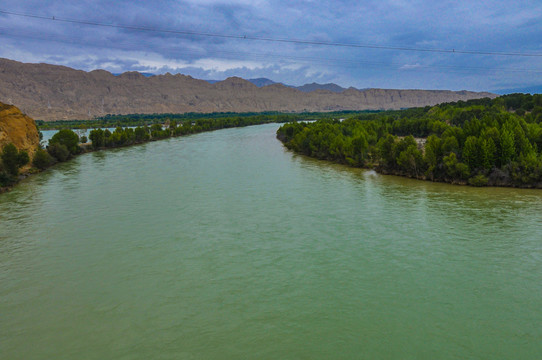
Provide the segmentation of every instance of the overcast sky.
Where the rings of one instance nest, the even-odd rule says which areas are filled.
[[[0,13],[0,57],[26,62],[43,62],[63,65],[87,71],[100,68],[116,73],[135,71],[154,73],[181,73],[204,79],[224,79],[230,76],[249,78],[263,77],[293,85],[334,82],[344,87],[366,88],[370,87],[467,90],[490,90],[542,85],[542,1],[538,0],[453,0],[419,0],[331,1],[319,0],[291,1],[241,0],[127,1],[1,0],[0,11],[44,17],[48,19]],[[511,53],[538,56],[510,56],[465,54],[460,51]],[[297,43],[290,40],[299,40],[331,44],[352,44],[360,47]],[[451,50],[456,52],[392,50],[387,47],[423,50]],[[121,25],[116,27],[98,26],[79,22]],[[159,31],[130,30],[126,27],[143,27]],[[267,41],[263,39],[288,41]]]

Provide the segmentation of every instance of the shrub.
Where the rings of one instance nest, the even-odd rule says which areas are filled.
[[[49,154],[60,162],[66,161],[70,156],[70,152],[66,146],[62,144],[56,143],[52,143],[54,144],[49,145],[47,149],[47,150]]]
[[[19,168],[25,165],[29,162],[29,157],[27,151],[18,151],[14,144],[11,143],[4,146],[0,157],[2,161],[4,170],[8,172],[11,176],[17,176]]]
[[[12,185],[16,182],[16,178],[7,172],[5,171],[0,170],[0,186],[7,186]]]
[[[38,149],[35,154],[33,160],[33,165],[37,168],[42,170],[47,168],[48,167],[52,164],[54,160],[48,152],[42,149]]]
[[[479,187],[486,186],[487,186],[488,182],[488,178],[485,176],[481,174],[474,176],[469,179],[468,182],[470,185]]]

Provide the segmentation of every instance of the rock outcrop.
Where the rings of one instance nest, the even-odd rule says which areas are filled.
[[[400,90],[370,89],[360,90],[351,88],[339,93],[321,89],[308,92],[278,84],[259,87],[243,79],[236,77],[213,83],[178,74],[168,74],[147,77],[136,72],[129,72],[116,76],[104,70],[86,72],[66,67],[46,64],[26,64],[6,59],[0,59],[0,101],[19,106],[21,110],[36,119],[47,120],[88,119],[109,114],[211,112],[246,112],[279,111],[290,112],[313,111],[397,109],[430,105],[446,102],[498,96],[494,94],[464,91]]]
[[[17,107],[0,103],[0,150],[5,145],[12,143],[20,150],[26,150],[31,158],[39,145],[39,134],[34,120],[21,112]]]

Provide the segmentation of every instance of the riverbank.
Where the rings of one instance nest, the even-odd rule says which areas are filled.
[[[371,176],[369,172],[294,155],[274,137],[279,125],[271,124],[212,132],[106,152],[96,151],[27,179],[11,192],[0,197],[0,314],[5,314],[0,327],[3,359],[32,359],[113,358],[149,359],[157,353],[166,358],[187,357],[215,359],[273,358],[358,358],[420,358],[516,358],[535,359],[542,349],[539,339],[542,335],[540,241],[542,230],[542,190],[458,187],[394,176]]]
[[[445,183],[478,186],[493,186],[527,188],[542,188],[542,95],[529,95],[515,94],[494,99],[485,99],[439,105],[431,107],[393,111],[357,116],[341,121],[321,120],[310,124],[300,123],[283,125],[277,132],[277,136],[290,150],[312,157],[363,168],[371,168],[381,173]]]
[[[542,189],[542,181],[535,184],[516,184],[508,182],[508,178],[498,169],[493,170],[488,177],[476,177],[471,180],[464,179],[444,178],[432,179],[423,174],[418,175],[399,170],[388,169],[378,164],[371,163],[365,166],[361,166],[347,161],[339,161],[332,159],[313,156],[296,150],[289,146],[285,138],[279,134],[277,134],[277,139],[282,142],[285,147],[298,154],[322,161],[327,161],[342,165],[374,171],[379,174],[384,175],[396,176],[423,181],[449,184],[453,185],[479,187],[503,187],[523,189]]]
[[[133,146],[175,137],[179,137],[228,128],[241,127],[271,123],[279,123],[289,121],[292,119],[286,116],[282,119],[277,119],[276,115],[258,115],[258,116],[210,119],[200,119],[194,122],[190,122],[178,124],[175,121],[168,124],[155,124],[150,127],[145,126],[133,128],[129,127],[123,128],[118,126],[114,131],[95,129],[90,131],[89,137],[92,142],[81,143],[77,144],[77,150],[69,152],[65,156],[61,157],[48,146],[48,152],[51,158],[50,163],[46,166],[39,168],[33,165],[27,166],[21,169],[14,183],[7,186],[0,187],[0,194],[10,191],[21,181],[32,175],[52,168],[57,164],[62,162],[71,160],[75,157],[92,152]],[[58,146],[63,146],[67,148],[69,144],[54,140]],[[78,136],[72,131],[68,129],[63,129],[60,131],[67,131],[72,133],[72,137]]]

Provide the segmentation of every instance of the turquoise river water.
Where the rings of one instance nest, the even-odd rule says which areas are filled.
[[[379,175],[371,171],[349,168],[294,155],[275,139],[276,124],[210,132],[104,152],[86,154],[26,180],[10,192],[0,196],[0,359],[542,359],[542,190],[461,187]]]

